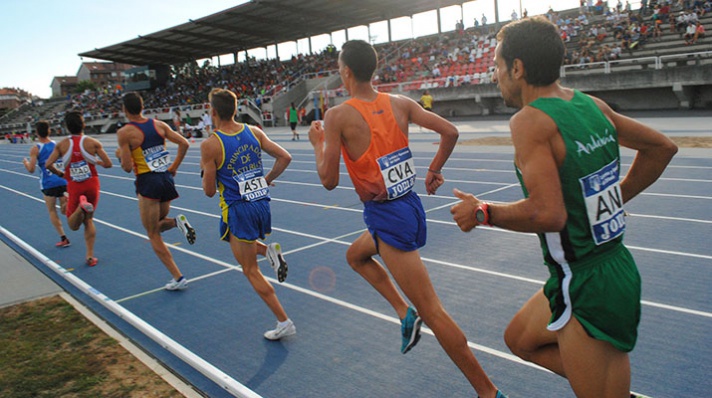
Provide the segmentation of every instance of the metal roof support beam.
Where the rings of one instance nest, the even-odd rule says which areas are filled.
[[[166,39],[147,36],[139,36],[142,40],[153,41],[166,44],[173,45],[179,47],[187,47],[194,48],[198,50],[205,50],[207,49],[213,51],[220,52],[218,48],[210,46],[203,45],[191,43],[188,43],[177,40]]]
[[[237,47],[244,45],[241,42],[234,40],[215,35],[211,35],[202,33],[185,31],[186,30],[180,30],[174,29],[170,32],[180,35],[203,39],[213,41],[225,43],[234,45]]]

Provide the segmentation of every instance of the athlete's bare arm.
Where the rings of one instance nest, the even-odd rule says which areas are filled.
[[[58,143],[55,147],[53,151],[50,155],[45,164],[45,168],[51,172],[61,177],[64,177],[64,172],[57,170],[54,164],[68,149],[69,143],[69,138],[65,138],[65,139]]]
[[[37,146],[33,146],[30,151],[29,160],[27,158],[23,158],[23,164],[29,173],[34,173],[38,158],[39,151]]]
[[[261,149],[271,156],[275,158],[275,163],[269,172],[265,175],[265,179],[268,185],[273,185],[272,183],[278,176],[282,174],[289,164],[292,158],[290,153],[278,144],[274,142],[260,129],[254,126],[250,126],[250,128],[261,143]]]
[[[86,148],[90,154],[93,154],[99,158],[98,164],[105,168],[110,168],[113,166],[112,162],[110,158],[103,148],[101,142],[93,138],[89,137],[84,141],[88,141],[88,145],[92,149]]]
[[[211,135],[200,145],[201,155],[201,163],[202,185],[203,190],[206,196],[211,197],[215,195],[217,189],[216,182],[216,174],[218,165],[223,162],[222,148],[216,135]]]
[[[342,104],[328,110],[325,114],[324,124],[326,125],[326,130],[320,121],[314,121],[309,131],[309,139],[314,148],[316,160],[317,171],[322,184],[327,190],[331,190],[338,186],[339,180],[340,162],[342,138],[342,126],[346,125],[344,119],[348,118],[347,105]]]
[[[599,107],[611,121],[616,129],[620,145],[638,151],[626,175],[622,180],[620,186],[624,203],[628,202],[658,179],[672,158],[677,152],[678,148],[670,139],[658,131],[635,120],[615,112],[602,100],[592,97]]]
[[[133,136],[137,129],[135,126],[130,125],[126,125],[117,131],[117,139],[118,147],[116,151],[116,155],[120,162],[121,169],[127,172],[131,172],[133,167],[133,160],[131,156],[131,145]]]
[[[190,144],[188,140],[180,134],[169,127],[166,123],[156,120],[155,124],[160,134],[164,136],[168,140],[178,145],[178,149],[174,159],[167,171],[175,176],[178,168],[184,159]]]
[[[525,107],[511,118],[510,125],[512,139],[515,150],[515,162],[522,174],[524,184],[530,196],[516,202],[504,204],[490,203],[489,208],[492,222],[499,227],[513,231],[538,233],[543,232],[558,232],[565,226],[567,215],[558,173],[557,159],[562,157],[557,145],[561,139],[556,125],[552,119],[539,110],[529,107]],[[468,231],[475,227],[474,210],[481,201],[474,196],[455,190],[455,195],[463,201],[450,209],[455,220],[463,231]]]
[[[458,140],[459,133],[455,125],[433,112],[427,111],[415,101],[405,96],[397,95],[399,96],[392,96],[392,102],[407,118],[406,123],[412,122],[428,129],[435,131],[441,137],[438,151],[431,162],[425,177],[425,186],[427,194],[435,194],[438,188],[445,182],[441,171],[444,165],[451,154]],[[401,119],[397,121],[403,130]],[[399,112],[396,113],[397,120],[399,116]],[[407,132],[407,123],[404,131]]]

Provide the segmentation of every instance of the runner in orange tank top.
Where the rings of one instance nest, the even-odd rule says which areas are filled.
[[[342,80],[352,99],[327,111],[325,115],[325,130],[319,121],[312,123],[308,137],[314,147],[318,173],[324,187],[331,191],[339,184],[339,165],[342,152],[350,176],[360,198],[364,203],[364,219],[369,229],[353,241],[346,254],[348,263],[392,305],[401,320],[402,345],[401,352],[406,353],[418,342],[421,323],[425,322],[432,330],[442,347],[476,390],[481,398],[500,398],[504,397],[489,379],[469,348],[464,333],[444,309],[434,289],[418,251],[425,244],[426,232],[425,213],[419,198],[414,190],[416,170],[408,144],[408,125],[412,122],[434,131],[441,136],[440,145],[425,175],[425,185],[427,194],[434,194],[444,181],[441,170],[457,142],[458,132],[454,125],[436,114],[425,110],[415,101],[404,96],[378,93],[370,83],[377,64],[377,55],[372,46],[364,41],[356,40],[344,43],[339,58],[339,69]],[[415,308],[409,306],[397,289],[383,266],[373,257],[380,255],[395,281]]]

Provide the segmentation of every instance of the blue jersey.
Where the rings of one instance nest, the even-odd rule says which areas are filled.
[[[67,184],[66,180],[58,176],[46,169],[45,164],[47,160],[53,151],[56,145],[55,141],[51,141],[47,143],[37,143],[38,151],[37,162],[40,169],[40,188],[43,190],[61,186],[66,186]],[[64,170],[64,167],[60,158],[55,164],[56,170]]]
[[[261,144],[255,135],[246,124],[239,131],[229,134],[219,130],[215,132],[221,144],[224,157],[222,162],[217,169],[217,187],[220,194],[220,203],[223,211],[236,202],[249,202],[261,200],[269,200],[269,189],[266,182],[261,157]]]

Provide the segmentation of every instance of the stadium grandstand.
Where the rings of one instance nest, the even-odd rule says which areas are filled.
[[[378,2],[348,2],[337,4],[324,0],[298,0],[288,2],[254,1],[196,20],[108,47],[85,52],[78,55],[120,65],[122,81],[104,81],[94,89],[75,93],[61,92],[61,82],[77,87],[77,81],[69,76],[55,77],[60,94],[49,100],[24,104],[0,117],[0,135],[29,132],[33,121],[46,118],[61,135],[60,119],[69,108],[83,109],[90,134],[113,132],[122,121],[120,98],[121,92],[140,90],[145,100],[148,115],[170,122],[174,109],[180,109],[188,124],[188,131],[199,129],[200,118],[206,111],[207,94],[212,87],[227,87],[239,95],[241,120],[263,126],[285,125],[284,112],[293,101],[299,107],[305,123],[321,116],[326,108],[346,100],[337,71],[337,49],[333,44],[321,49],[312,48],[289,59],[258,59],[249,56],[248,51],[302,38],[344,30],[348,41],[348,28],[409,16],[439,7],[464,5],[462,0],[438,1],[404,0],[390,1],[387,10]],[[568,50],[566,64],[562,66],[562,83],[606,100],[621,110],[712,109],[712,39],[703,33],[712,29],[711,2],[678,2],[650,1],[647,10],[628,10],[604,5],[590,9],[548,10],[547,17],[558,25]],[[458,26],[451,30],[438,24],[438,34],[398,41],[390,40],[376,46],[381,61],[374,82],[380,91],[401,93],[417,100],[428,89],[435,99],[434,111],[444,116],[510,115],[514,110],[505,106],[492,79],[496,31],[504,21],[482,26]],[[233,53],[235,64],[222,66],[196,61]],[[99,70],[114,70],[102,62],[95,62],[93,68]],[[690,35],[687,26],[701,27],[701,34]],[[294,22],[274,24],[275,20]]]

